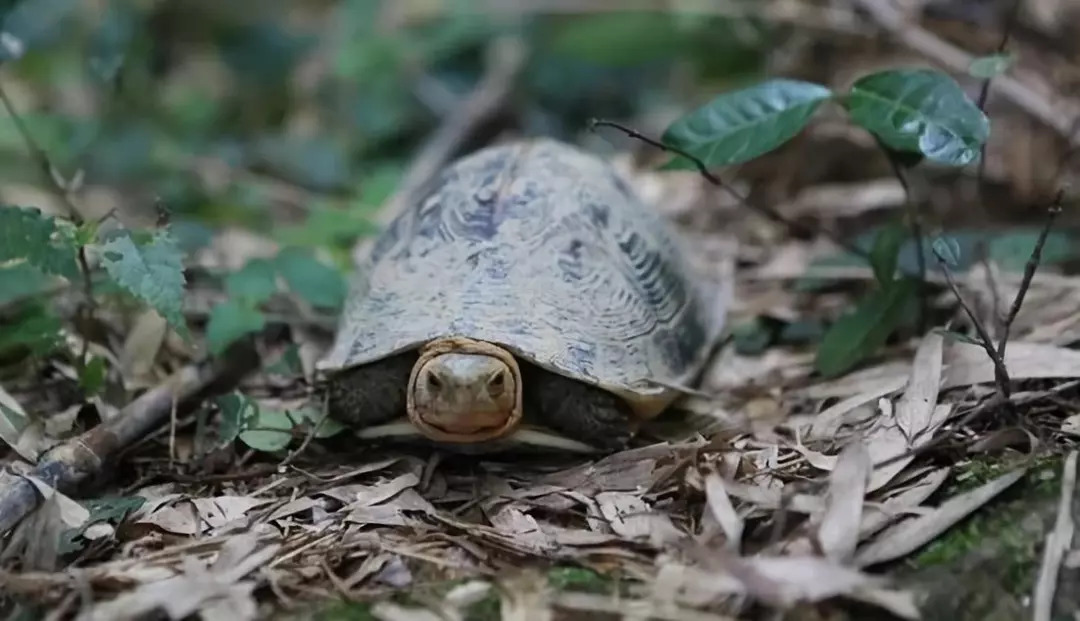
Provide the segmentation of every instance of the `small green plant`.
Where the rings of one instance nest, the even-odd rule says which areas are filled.
[[[791,79],[771,79],[746,88],[722,94],[673,122],[657,142],[612,122],[600,121],[595,124],[612,126],[674,154],[662,167],[666,169],[696,169],[711,182],[742,200],[709,169],[740,164],[781,147],[805,129],[825,103],[836,102],[852,122],[870,132],[885,151],[900,180],[906,185],[903,171],[925,160],[943,166],[962,167],[979,160],[991,129],[985,114],[949,75],[929,69],[913,68],[879,71],[856,80],[846,92],[838,93],[821,84]],[[879,233],[869,252],[837,239],[839,244],[868,262],[874,273],[874,289],[826,330],[817,354],[816,369],[825,376],[841,375],[878,350],[918,307],[921,281],[925,278],[925,250],[916,214],[910,212],[906,220],[894,222]],[[907,237],[915,237],[920,269],[915,273],[900,268],[898,256]],[[994,74],[1008,67],[1005,59],[988,59],[972,68],[973,72]],[[769,208],[757,207],[768,216],[795,228],[799,226]]]

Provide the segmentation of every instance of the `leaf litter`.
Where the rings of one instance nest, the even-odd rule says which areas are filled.
[[[292,461],[205,441],[211,430],[184,426],[145,442],[129,456],[140,476],[124,494],[143,500],[140,507],[77,537],[85,555],[79,564],[62,567],[61,541],[91,520],[84,507],[38,480],[33,484],[46,501],[11,534],[4,553],[23,560],[17,571],[0,571],[0,583],[11,592],[55,604],[78,591],[94,595],[79,607],[77,619],[126,619],[158,610],[170,618],[261,619],[273,604],[292,605],[307,598],[332,597],[379,601],[369,612],[378,620],[465,619],[468,606],[495,596],[503,619],[547,621],[563,610],[638,618],[719,620],[741,618],[756,604],[783,609],[828,602],[859,601],[910,619],[918,618],[918,592],[869,569],[910,556],[1019,481],[1027,470],[1019,467],[973,489],[941,497],[956,469],[938,460],[931,443],[942,438],[980,434],[983,429],[953,425],[975,403],[980,386],[994,382],[993,368],[981,348],[931,332],[916,342],[895,344],[887,355],[835,379],[818,379],[813,370],[814,356],[803,348],[775,345],[758,355],[745,355],[726,343],[705,373],[704,391],[721,397],[687,399],[700,416],[678,421],[676,435],[645,429],[639,446],[599,458],[458,456],[372,445],[336,453],[315,440]],[[777,307],[776,315],[790,318],[805,310],[806,300],[763,282],[805,274],[806,254],[794,242],[776,255],[760,255],[777,272],[762,280],[762,265],[734,272],[740,294],[730,310],[733,321]],[[1052,392],[1053,381],[1080,376],[1077,352],[1044,339],[1012,341],[1006,354],[1013,380],[1028,383],[1034,401]],[[127,389],[151,384],[173,356],[159,313],[136,316],[119,355],[121,380]],[[630,579],[618,595],[556,590],[540,567],[564,563]],[[266,374],[247,380],[241,390],[267,411],[292,411],[307,398],[307,382],[283,383]],[[429,581],[468,579],[443,595],[407,604],[389,601],[388,595]],[[294,345],[301,354],[305,381],[324,343],[316,330],[297,330]],[[189,458],[168,465],[169,443],[191,445]],[[0,402],[27,419],[20,402],[0,388]],[[249,259],[225,243],[226,261],[240,268]],[[27,444],[10,425],[0,427],[4,441]],[[271,255],[260,240],[252,240],[252,256]],[[676,172],[669,177],[697,187],[697,178]],[[775,263],[784,252],[796,257],[785,267]],[[679,195],[696,197],[701,189],[684,189]],[[26,460],[43,449],[19,451]]]

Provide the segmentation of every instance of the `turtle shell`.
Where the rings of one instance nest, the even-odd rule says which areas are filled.
[[[608,162],[577,148],[546,138],[488,147],[460,159],[445,168],[385,230],[354,277],[332,349],[319,366],[326,373],[365,364],[439,338],[457,336],[490,342],[541,368],[605,388],[626,399],[639,417],[657,415],[679,394],[670,386],[687,383],[697,375],[722,327],[724,313],[718,307],[718,286],[692,275],[672,230],[662,216],[643,203]]]

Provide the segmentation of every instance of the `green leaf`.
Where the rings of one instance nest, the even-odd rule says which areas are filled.
[[[53,277],[47,275],[37,268],[25,262],[21,262],[0,267],[0,305],[5,305],[15,300],[32,297],[45,292],[51,284],[58,281]]]
[[[774,149],[791,139],[804,128],[820,105],[834,95],[828,88],[814,83],[785,79],[775,79],[744,89],[720,95],[705,105],[684,116],[668,127],[662,138],[663,142],[690,153],[711,167],[745,162]],[[688,168],[694,165],[685,158],[678,157],[666,167]]]
[[[1005,73],[1015,61],[1015,57],[1009,53],[1000,53],[981,57],[973,60],[968,67],[968,74],[974,77],[982,79],[989,79]]]
[[[215,402],[221,413],[221,418],[218,441],[221,447],[234,441],[250,420],[254,419],[258,412],[258,405],[252,400],[237,391],[216,398]]]
[[[270,298],[277,290],[275,266],[274,262],[268,259],[256,258],[250,260],[239,270],[228,275],[225,280],[225,287],[228,294],[233,297],[242,299],[253,305],[258,305]]]
[[[301,408],[291,414],[307,421],[310,426],[319,425],[318,429],[314,435],[315,438],[321,439],[335,435],[347,429],[344,425],[332,419],[328,416],[324,417],[321,412],[313,408]]]
[[[934,254],[942,261],[952,268],[959,266],[961,258],[959,243],[951,237],[938,237],[933,242],[932,247]]]
[[[59,38],[63,30],[65,20],[70,17],[79,4],[73,0],[22,0],[6,16],[0,29],[0,62],[15,60],[23,56],[28,50]]]
[[[874,134],[885,144],[897,150],[919,152],[934,162],[956,166],[963,166],[977,159],[981,148],[988,138],[990,127],[987,117],[967,96],[957,83],[949,76],[936,71],[920,69],[882,71],[864,77],[855,82],[850,92],[844,99],[844,105],[855,122]]]
[[[237,300],[229,300],[215,306],[212,311],[206,329],[206,335],[209,351],[215,355],[220,355],[232,343],[247,335],[262,330],[265,325],[265,316],[257,309],[248,303]]]
[[[79,372],[79,383],[88,397],[97,394],[101,389],[105,382],[107,369],[106,364],[106,360],[102,357],[93,357],[88,362]]]
[[[842,374],[881,347],[903,320],[910,301],[914,299],[917,289],[915,280],[904,278],[895,281],[882,291],[873,293],[864,298],[853,312],[845,315],[835,322],[826,333],[817,354],[814,367],[826,378]]]
[[[888,287],[891,283],[897,267],[900,249],[905,239],[907,232],[901,222],[895,222],[879,231],[870,254],[870,261],[876,278],[882,287]]]
[[[125,290],[147,303],[153,308],[182,334],[187,332],[182,310],[185,279],[181,254],[176,243],[167,230],[159,230],[147,241],[138,243],[130,231],[116,231],[101,247],[103,266],[113,280]]]
[[[279,359],[265,368],[266,372],[284,376],[295,376],[303,374],[303,367],[302,362],[299,356],[299,347],[294,344],[288,347],[282,354]]]
[[[23,259],[47,274],[55,274],[71,279],[78,278],[75,249],[69,238],[59,231],[56,220],[50,216],[43,215],[38,209],[3,206],[0,210],[0,262],[15,259]]]
[[[317,260],[313,255],[299,248],[286,248],[277,255],[275,262],[279,271],[292,291],[316,307],[337,309],[343,304],[346,293],[346,285],[345,280],[339,271]]]
[[[271,452],[280,450],[286,447],[292,439],[292,430],[296,425],[296,421],[286,412],[271,410],[260,410],[255,418],[239,436],[241,440],[250,447],[263,452]]]
[[[590,15],[573,18],[562,23],[546,47],[548,51],[575,59],[610,66],[630,67],[653,61],[669,59],[677,57],[687,41],[686,35],[679,31],[677,23],[666,14],[642,11]]]
[[[6,318],[0,325],[0,353],[7,351],[20,346],[28,348],[33,354],[44,355],[56,350],[62,343],[62,325],[60,319],[53,314],[51,310],[41,303],[37,303],[27,307],[24,311],[14,318]]]

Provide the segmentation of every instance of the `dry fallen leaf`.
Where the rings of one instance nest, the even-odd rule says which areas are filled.
[[[139,315],[126,338],[119,356],[125,388],[132,390],[153,386],[157,379],[153,373],[155,361],[163,343],[168,329],[167,321],[151,308]]]
[[[859,526],[863,513],[864,497],[871,469],[869,454],[860,438],[856,436],[840,454],[830,477],[825,509],[817,530],[817,540],[826,557],[844,564],[849,563],[854,554],[859,539]]]
[[[855,557],[855,564],[861,568],[903,557],[934,539],[949,528],[979,508],[1020,479],[1026,473],[1026,469],[1019,469],[989,482],[971,491],[955,496],[944,502],[935,510],[925,515],[905,520],[883,532],[871,542],[861,547]]]

